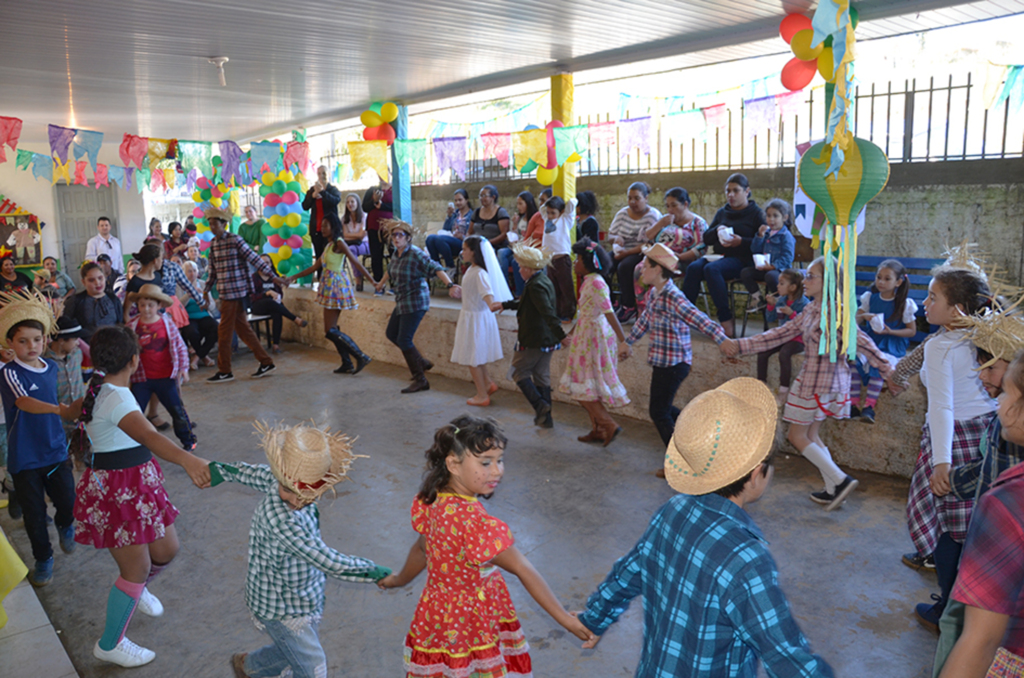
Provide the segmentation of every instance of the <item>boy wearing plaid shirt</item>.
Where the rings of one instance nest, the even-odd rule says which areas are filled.
[[[374,582],[390,574],[392,570],[378,566],[372,561],[340,553],[322,541],[316,499],[344,478],[353,459],[350,438],[308,425],[271,428],[257,424],[270,465],[210,463],[212,486],[226,480],[241,483],[265,494],[252,519],[249,538],[246,601],[257,628],[266,631],[274,642],[254,652],[233,655],[231,662],[236,678],[263,678],[280,675],[289,666],[296,678],[327,676],[326,656],[318,638],[318,628],[323,612],[326,575],[346,581]]]

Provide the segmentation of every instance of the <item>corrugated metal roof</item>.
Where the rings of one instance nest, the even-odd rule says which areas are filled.
[[[352,115],[373,100],[416,102],[530,80],[562,71],[575,71],[680,54],[682,66],[775,53],[784,47],[777,37],[777,25],[786,11],[813,12],[814,2],[765,2],[753,0],[690,0],[673,4],[652,0],[520,0],[514,3],[477,0],[416,0],[366,1],[352,7],[300,0],[287,3],[235,0],[213,3],[190,0],[82,1],[42,0],[20,3],[4,0],[0,14],[6,40],[0,66],[0,89],[4,94],[0,113],[25,119],[24,140],[44,141],[46,122],[103,131],[111,142],[125,132],[158,137],[211,140],[252,138],[264,132]],[[954,0],[859,0],[859,39],[875,38],[1024,12],[1024,0],[961,2]],[[206,62],[211,56],[227,56],[227,87],[219,87],[215,67]]]

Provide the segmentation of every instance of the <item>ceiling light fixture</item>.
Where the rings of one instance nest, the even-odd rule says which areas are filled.
[[[208,59],[208,62],[216,66],[218,73],[220,86],[225,87],[226,85],[226,81],[224,69],[224,64],[229,61],[229,57],[213,57]]]

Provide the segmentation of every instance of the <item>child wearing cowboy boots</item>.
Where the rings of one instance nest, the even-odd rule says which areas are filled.
[[[556,309],[556,301],[554,285],[544,272],[551,259],[550,254],[518,242],[513,245],[513,255],[520,268],[520,274],[526,281],[522,296],[517,300],[491,303],[491,310],[513,309],[517,311],[518,327],[518,336],[512,359],[512,376],[535,412],[534,424],[546,428],[553,428],[550,376],[551,353],[561,347],[561,342],[565,337]]]
[[[246,600],[256,626],[270,635],[272,642],[256,651],[232,655],[231,662],[236,678],[259,678],[279,675],[290,667],[296,676],[327,676],[327,660],[317,632],[324,608],[326,575],[345,581],[376,582],[392,572],[366,559],[345,555],[327,545],[321,538],[317,499],[345,478],[354,456],[349,437],[308,425],[270,427],[257,423],[269,464],[230,463],[210,462],[211,486],[226,481],[237,482],[266,494],[254,513],[250,529]]]

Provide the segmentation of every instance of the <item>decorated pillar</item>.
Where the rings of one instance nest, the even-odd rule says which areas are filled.
[[[573,75],[569,73],[563,73],[551,77],[551,119],[560,121],[566,126],[571,126],[573,122],[573,106],[574,90]],[[567,201],[577,194],[576,183],[575,162],[564,162],[553,185],[553,195],[561,197]]]
[[[410,164],[406,162],[399,163],[396,154],[398,145],[391,144],[392,188],[393,213],[396,218],[411,223],[412,219],[411,178]],[[395,139],[404,140],[408,138],[408,108],[404,104],[398,107],[398,117],[392,122],[396,132]]]

